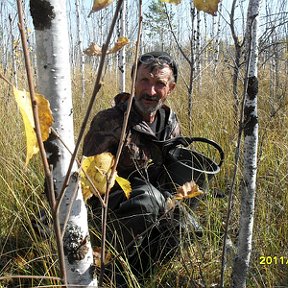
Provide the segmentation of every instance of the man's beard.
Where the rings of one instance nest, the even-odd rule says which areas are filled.
[[[137,108],[137,110],[143,114],[153,114],[157,112],[162,106],[163,105],[163,101],[157,96],[152,96],[152,97],[146,94],[143,94],[139,97],[135,97],[135,104]],[[151,100],[155,100],[155,105],[149,105],[145,104],[140,100],[146,100],[144,99]],[[156,102],[157,101],[159,102]]]

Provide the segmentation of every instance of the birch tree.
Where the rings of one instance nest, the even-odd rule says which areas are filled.
[[[119,83],[119,92],[125,92],[126,86],[126,47],[124,46],[118,53],[118,68],[120,72]],[[118,38],[122,36],[126,36],[126,7],[127,3],[124,3],[124,5],[122,7],[120,14],[118,33]]]
[[[66,11],[66,0],[48,0],[44,1],[34,0],[30,0],[30,9],[35,29],[37,55],[38,91],[47,97],[50,103],[54,119],[54,129],[60,137],[50,136],[45,144],[45,148],[49,163],[53,170],[53,181],[56,198],[54,200],[54,195],[50,195],[50,202],[52,209],[55,223],[59,222],[60,232],[57,236],[63,240],[64,262],[64,268],[62,272],[65,284],[71,287],[85,287],[92,286],[97,287],[97,282],[93,278],[91,274],[91,266],[93,262],[92,250],[88,233],[87,213],[78,183],[77,165],[73,166],[71,176],[67,188],[62,186],[65,182],[66,174],[70,163],[71,155],[68,150],[73,151],[74,147],[73,118],[72,100],[69,55],[69,44]],[[65,142],[64,146],[60,138]],[[66,217],[68,220],[66,225]]]
[[[79,0],[75,0],[76,11],[77,29],[77,36],[78,48],[77,59],[77,65],[78,63],[78,57],[79,59],[80,64],[81,82],[82,87],[81,94],[82,98],[84,98],[85,94],[85,55],[83,52],[82,28],[81,21],[80,4]]]
[[[14,81],[14,83],[16,88],[18,87],[17,70],[16,60],[15,49],[15,38],[13,32],[13,25],[12,23],[13,21],[10,13],[8,17],[9,19],[9,24],[11,40],[11,54],[12,66],[12,70]]]
[[[240,70],[241,62],[240,64],[242,48],[242,44],[239,39],[238,35],[236,34],[235,19],[234,19],[237,0],[233,0],[231,8],[230,19],[230,26],[232,37],[234,42],[235,54],[233,69],[233,85],[234,109],[235,119],[238,119],[239,103],[238,90],[238,86]]]
[[[256,186],[257,158],[258,136],[257,96],[258,92],[257,64],[258,62],[258,37],[257,33],[258,27],[258,19],[260,0],[250,0],[249,3],[247,16],[246,37],[246,83],[245,87],[246,95],[244,107],[244,160],[243,183],[241,189],[241,201],[240,222],[240,226],[238,242],[238,250],[234,262],[232,274],[232,287],[239,288],[246,287],[246,280],[249,268],[250,259],[252,248],[252,237],[254,217]]]

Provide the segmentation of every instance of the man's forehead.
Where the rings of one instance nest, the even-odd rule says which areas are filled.
[[[142,74],[149,75],[150,77],[157,78],[170,78],[172,75],[172,69],[168,66],[170,65],[165,64],[164,66],[163,64],[163,68],[158,67],[154,67],[152,70],[151,67],[147,65],[141,65],[138,70],[138,74],[139,76]]]

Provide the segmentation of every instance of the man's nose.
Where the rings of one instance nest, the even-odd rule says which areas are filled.
[[[149,85],[146,90],[146,92],[149,96],[153,96],[157,94],[156,90],[154,85]]]

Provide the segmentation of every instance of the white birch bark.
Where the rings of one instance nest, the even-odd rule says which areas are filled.
[[[69,53],[69,44],[66,11],[66,0],[48,0],[44,1],[34,0],[30,0],[30,9],[35,29],[37,52],[38,92],[46,96],[50,103],[54,119],[54,128],[72,152],[74,148],[73,115],[70,72]],[[63,239],[67,279],[69,287],[97,287],[97,282],[93,278],[91,271],[91,266],[93,262],[92,250],[89,238],[88,229],[87,214],[82,195],[81,190],[78,186],[77,177],[77,166],[75,165],[72,171],[73,175],[66,191],[64,199],[60,208],[60,226],[63,228],[69,204],[73,201],[72,209],[65,232]],[[53,166],[53,177],[56,195],[59,196],[71,158],[70,154],[60,141],[50,136],[45,146],[49,164]],[[71,199],[75,188],[78,190],[76,199]]]
[[[258,92],[257,66],[258,60],[258,37],[257,33],[258,29],[258,19],[260,0],[250,0],[249,3],[247,16],[246,37],[246,42],[247,72],[248,81],[244,111],[244,160],[243,183],[241,191],[241,200],[240,227],[238,241],[238,250],[234,262],[232,274],[232,287],[237,288],[242,288],[246,287],[246,281],[248,273],[251,253],[252,249],[252,238],[254,218],[256,187],[257,158],[258,136],[257,96]]]
[[[12,71],[14,80],[14,84],[17,89],[18,87],[18,82],[17,75],[18,73],[17,69],[16,60],[14,42],[15,40],[13,32],[13,27],[11,14],[10,13],[8,17],[9,19],[9,24],[11,40],[11,49],[12,67]]]
[[[119,92],[125,92],[126,86],[126,46],[124,46],[119,52],[119,61],[118,66],[120,73],[120,79]],[[126,36],[126,4],[125,2],[122,6],[121,12],[120,25],[120,32],[118,36]]]
[[[79,49],[77,55],[78,53],[77,61],[79,56],[80,65],[81,79],[82,88],[81,93],[82,98],[84,98],[85,94],[85,55],[83,52],[82,28],[81,21],[80,5],[80,1],[78,0],[75,1],[76,11],[77,34],[78,42],[78,47]]]
[[[215,37],[215,41],[213,41],[214,45],[215,52],[214,59],[214,74],[217,75],[216,72],[217,68],[218,68],[220,52],[220,40],[221,26],[221,22],[222,16],[221,18],[222,10],[222,2],[220,2],[219,5],[219,12],[217,18],[217,25],[215,24],[216,28],[217,26],[217,31]]]
[[[197,93],[200,97],[201,96],[202,86],[202,68],[201,45],[201,17],[199,12],[197,12],[196,17],[197,24],[196,29],[195,57],[195,74],[197,78]]]

